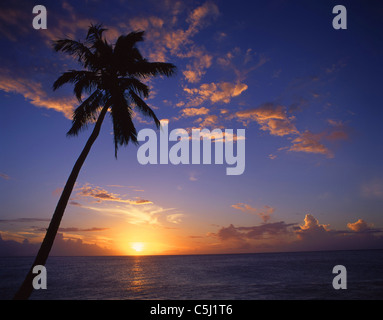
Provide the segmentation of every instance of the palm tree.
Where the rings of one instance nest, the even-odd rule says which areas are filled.
[[[74,93],[81,104],[75,110],[73,115],[72,126],[68,132],[67,136],[75,136],[91,122],[95,122],[94,128],[85,146],[75,164],[64,188],[43,241],[34,262],[23,283],[13,299],[28,299],[33,290],[32,281],[36,275],[32,272],[34,265],[45,265],[51,249],[67,204],[80,170],[88,154],[100,131],[101,125],[108,110],[112,118],[114,134],[115,154],[116,159],[118,146],[127,145],[130,141],[137,145],[137,132],[132,120],[133,108],[153,119],[158,129],[160,123],[152,109],[147,105],[143,99],[149,96],[149,87],[141,81],[158,75],[170,76],[175,73],[176,68],[173,64],[160,62],[149,62],[143,58],[136,45],[139,42],[144,40],[144,31],[134,32],[119,37],[114,45],[109,44],[103,36],[104,28],[100,25],[90,25],[85,42],[81,42],[68,39],[54,41],[53,46],[56,52],[60,51],[75,57],[85,70],[71,70],[63,73],[53,84],[54,91],[66,83],[74,83]],[[84,93],[89,95],[83,102],[82,97]]]

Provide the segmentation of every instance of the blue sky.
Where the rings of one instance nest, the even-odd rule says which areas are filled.
[[[150,80],[151,94],[147,101],[160,119],[169,119],[169,129],[246,129],[246,170],[241,176],[226,176],[226,165],[140,165],[137,160],[137,146],[121,148],[115,160],[111,120],[106,117],[102,130],[83,167],[61,226],[61,241],[77,241],[78,245],[95,244],[122,254],[133,254],[132,243],[145,243],[143,254],[249,252],[311,250],[334,248],[373,248],[382,246],[383,156],[380,140],[383,136],[381,100],[382,48],[382,5],[378,2],[342,1],[347,10],[347,30],[334,30],[332,25],[334,1],[181,1],[83,1],[41,2],[48,10],[48,29],[35,31],[32,27],[34,1],[14,1],[0,6],[0,35],[2,42],[0,73],[0,102],[2,113],[0,120],[0,187],[1,191],[0,232],[4,247],[11,241],[37,243],[41,240],[66,179],[90,132],[91,126],[74,139],[64,136],[70,127],[70,117],[77,102],[69,85],[53,93],[52,84],[62,72],[79,67],[75,60],[52,50],[50,41],[61,38],[84,39],[89,23],[103,23],[107,29],[106,38],[113,43],[119,35],[145,29],[147,39],[138,47],[148,60],[172,62],[179,68],[174,78]],[[136,116],[137,129],[156,127],[141,115]]]

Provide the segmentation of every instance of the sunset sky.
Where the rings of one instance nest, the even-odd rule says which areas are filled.
[[[106,116],[99,136],[82,168],[59,230],[52,254],[190,254],[376,248],[383,248],[383,109],[382,105],[383,7],[380,1],[291,1],[277,0],[245,1],[96,1],[39,1],[20,0],[0,3],[0,107],[0,254],[34,254],[44,235],[66,180],[92,129],[91,125],[77,137],[67,138],[65,133],[70,129],[72,112],[78,103],[69,84],[53,93],[52,84],[63,71],[81,68],[74,59],[52,50],[52,41],[63,38],[84,39],[90,23],[101,23],[109,30],[104,34],[112,44],[119,35],[139,30],[145,30],[145,41],[138,46],[147,60],[172,62],[179,69],[175,77],[150,79],[151,94],[147,101],[159,118],[168,120],[170,130],[199,128],[246,129],[246,166],[243,175],[226,175],[226,164],[166,164],[140,165],[137,160],[137,146],[121,147],[115,159],[111,117]],[[32,8],[38,4],[45,5],[48,13],[47,30],[34,30]],[[334,30],[332,8],[340,2],[347,8],[347,30]],[[139,113],[135,118],[137,130],[156,126]]]

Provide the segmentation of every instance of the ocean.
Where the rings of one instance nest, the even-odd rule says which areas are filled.
[[[216,255],[160,256],[58,257],[50,257],[46,265],[47,275],[47,289],[34,290],[31,299],[48,300],[125,300],[129,299],[138,300],[309,300],[348,300],[383,299],[383,250],[356,250],[354,251],[334,251],[279,253],[238,254]],[[0,257],[0,300],[11,299],[23,279],[33,260],[33,257]],[[333,280],[337,275],[332,272],[335,265],[343,265],[347,270],[346,279],[347,289],[334,289]]]

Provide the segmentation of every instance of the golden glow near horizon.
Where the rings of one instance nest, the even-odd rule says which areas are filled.
[[[138,253],[142,253],[142,252],[145,248],[145,244],[142,242],[133,242],[132,244],[131,242],[131,247],[134,251]]]

